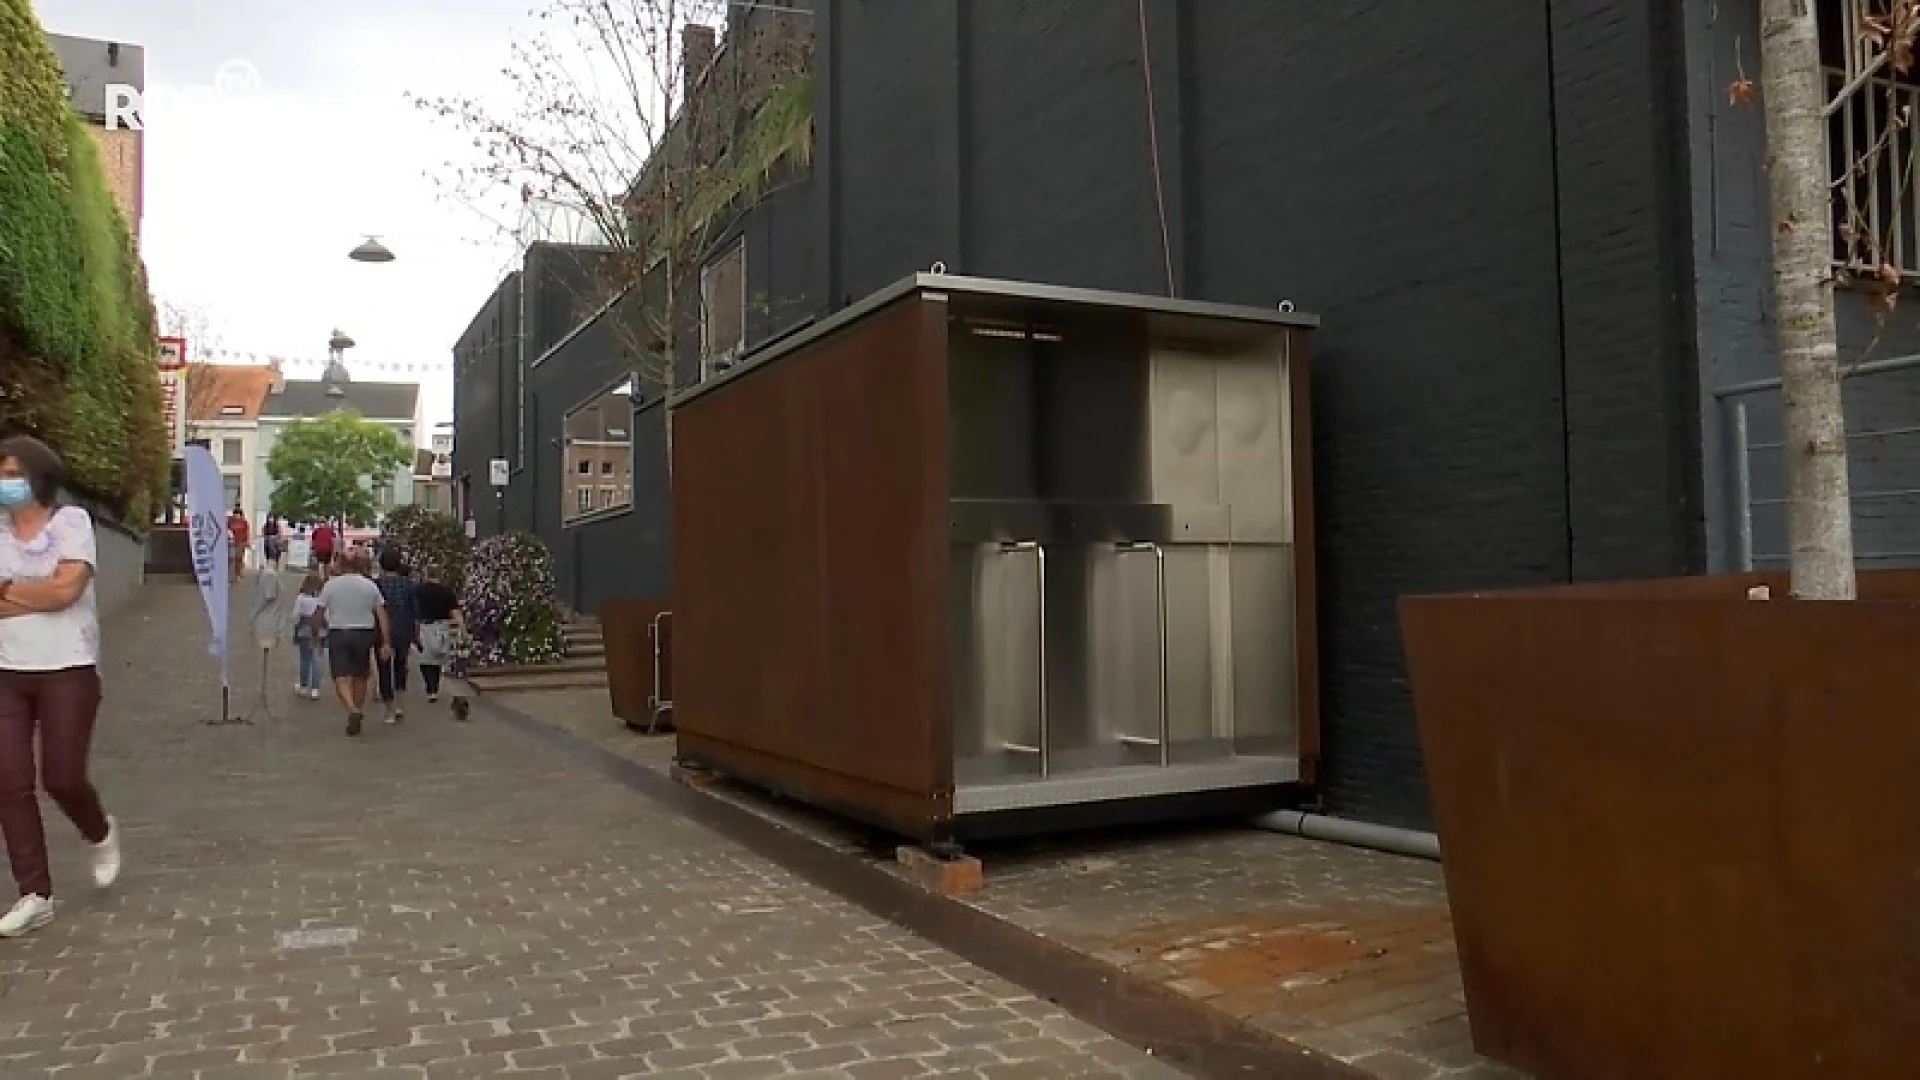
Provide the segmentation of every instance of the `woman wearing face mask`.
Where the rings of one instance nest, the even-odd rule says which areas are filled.
[[[59,457],[38,439],[20,436],[0,440],[0,826],[20,898],[0,919],[0,938],[18,937],[48,924],[55,911],[45,836],[35,788],[36,777],[90,845],[92,878],[99,888],[113,884],[121,868],[119,834],[88,778],[89,747],[102,691],[97,666],[99,633],[93,579],[97,556],[91,518],[83,508],[55,504],[64,472]]]

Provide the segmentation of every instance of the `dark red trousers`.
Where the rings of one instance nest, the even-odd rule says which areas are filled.
[[[42,787],[91,844],[106,840],[110,825],[87,771],[90,743],[102,694],[98,670],[91,666],[48,672],[0,671],[0,821],[12,873],[21,895],[52,896],[47,846],[36,786]]]

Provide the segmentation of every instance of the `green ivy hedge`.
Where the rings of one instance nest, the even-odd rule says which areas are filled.
[[[142,262],[111,193],[93,136],[67,101],[60,69],[27,0],[0,0],[0,433],[27,432],[44,438],[64,455],[72,485],[141,527],[165,493],[170,450],[162,421],[155,358],[155,316]]]

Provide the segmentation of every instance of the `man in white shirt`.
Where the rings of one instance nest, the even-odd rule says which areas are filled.
[[[313,628],[326,633],[329,667],[337,697],[347,712],[346,734],[357,737],[361,732],[375,654],[384,660],[389,656],[389,620],[379,588],[370,578],[371,563],[363,552],[356,552],[347,559],[346,571],[329,579],[319,592],[319,606],[313,617]]]

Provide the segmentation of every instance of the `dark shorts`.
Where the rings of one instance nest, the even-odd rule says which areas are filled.
[[[369,678],[373,670],[373,655],[378,643],[378,631],[374,629],[338,629],[327,632],[327,643],[330,673],[333,678]]]

